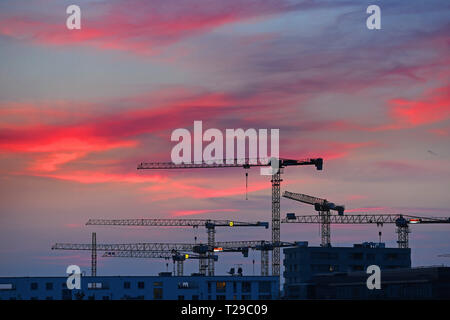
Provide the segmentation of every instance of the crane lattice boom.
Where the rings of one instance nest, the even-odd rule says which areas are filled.
[[[210,227],[220,227],[224,226],[229,227],[260,226],[268,228],[268,222],[244,222],[228,220],[197,219],[89,219],[86,225],[104,225],[127,226],[180,226],[197,227],[201,226]]]
[[[208,161],[203,161],[187,163],[159,162],[143,162],[138,165],[137,169],[184,169],[207,168],[218,168],[241,167],[247,168],[252,167],[261,167],[272,166],[273,158],[260,158],[256,159],[250,158],[242,158],[240,159],[219,159]],[[281,168],[288,166],[311,165],[315,165],[318,170],[322,170],[323,162],[322,158],[312,158],[299,160],[285,159],[280,158],[278,167]]]
[[[405,219],[407,224],[430,223],[450,223],[450,218],[428,217],[421,217],[408,215],[398,214],[353,214],[344,216],[336,215],[330,215],[330,223],[335,224],[383,224],[396,223],[400,222],[399,219]],[[295,216],[289,215],[291,216],[281,220],[282,223],[320,223],[320,217],[316,215],[307,215]]]

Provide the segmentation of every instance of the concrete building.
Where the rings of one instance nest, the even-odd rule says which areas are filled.
[[[318,299],[384,299],[388,300],[401,299],[450,299],[450,267],[425,267],[417,268],[386,270],[382,271],[381,276],[381,289],[368,290],[366,283],[368,275],[364,272],[352,272],[313,276],[312,281],[311,298]]]
[[[318,274],[340,273],[344,272],[365,271],[369,265],[378,265],[381,270],[403,268],[411,268],[411,252],[409,248],[386,248],[384,243],[370,243],[356,244],[352,247],[309,247],[307,242],[303,242],[296,247],[284,249],[284,276],[285,280],[284,287],[284,297],[288,299],[306,299],[312,297],[311,288],[311,281],[312,277]]]
[[[66,283],[67,277],[0,277],[0,299],[5,300],[70,300],[74,299],[95,300],[117,300],[128,299],[151,300],[263,300],[278,299],[279,291],[279,278],[270,276],[173,276],[164,272],[158,276],[111,276],[81,277],[81,289],[68,290]]]

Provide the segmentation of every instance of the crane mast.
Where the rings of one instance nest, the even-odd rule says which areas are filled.
[[[95,277],[97,273],[97,247],[96,234],[94,231],[92,234],[91,247],[92,245],[91,256],[91,276]]]
[[[245,158],[243,159],[224,159],[188,163],[158,162],[144,162],[139,164],[137,170],[150,169],[189,169],[212,168],[222,168],[241,167],[245,169],[252,167],[262,167],[271,166],[273,170],[271,182],[272,184],[272,242],[276,243],[280,241],[280,191],[281,175],[284,167],[293,166],[314,165],[318,171],[323,169],[323,158],[315,158],[300,160],[269,158],[271,159],[253,159]],[[276,246],[272,252],[272,274],[280,276],[280,248]]]
[[[339,215],[343,215],[345,208],[343,205],[337,205],[324,199],[319,198],[303,194],[286,191],[283,193],[283,197],[296,201],[298,201],[307,204],[313,205],[316,211],[318,211],[320,219],[321,243],[322,247],[331,247],[331,238],[330,217],[331,213],[330,210],[334,210],[338,212]]]

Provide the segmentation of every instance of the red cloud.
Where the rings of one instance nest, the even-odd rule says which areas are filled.
[[[393,130],[414,127],[431,124],[447,120],[450,118],[450,87],[449,85],[429,91],[421,100],[414,100],[399,98],[390,100],[391,115],[394,120],[394,123],[372,129],[375,131],[382,130]]]
[[[416,126],[442,121],[448,119],[450,116],[450,86],[443,87],[433,90],[424,100],[418,101],[403,99],[395,99],[390,102],[393,104],[393,115],[402,123],[406,123],[407,125]]]
[[[30,175],[45,177],[62,180],[72,181],[80,183],[88,184],[101,183],[108,183],[112,182],[119,183],[156,183],[154,182],[162,183],[166,183],[167,179],[164,176],[155,174],[151,175],[141,175],[133,173],[127,174],[107,173],[91,171],[71,171],[67,173],[40,173],[38,172],[30,173]]]
[[[90,15],[82,16],[81,30],[68,31],[60,20],[52,22],[52,18],[46,17],[32,18],[28,16],[0,17],[0,34],[6,36],[39,44],[64,46],[69,45],[84,45],[100,49],[130,51],[141,54],[152,54],[158,48],[172,44],[190,36],[203,33],[226,24],[283,12],[295,10],[295,6],[284,0],[260,1],[237,0],[232,2],[224,1],[215,2],[196,0],[190,0],[174,3],[163,1],[127,0],[129,1],[110,1],[106,3],[86,5],[86,11],[95,12],[95,16]]]
[[[2,114],[18,116],[18,120],[23,118],[23,113],[36,115],[31,119],[25,118],[25,123],[7,123],[0,131],[0,151],[11,153],[33,153],[35,159],[30,169],[37,172],[42,171],[53,171],[63,164],[82,158],[90,154],[121,148],[132,148],[138,146],[138,140],[129,138],[146,133],[158,132],[181,126],[187,121],[193,121],[195,116],[201,114],[201,118],[208,118],[218,114],[226,105],[233,105],[235,100],[221,93],[214,93],[192,94],[182,100],[175,99],[170,103],[160,104],[151,108],[128,110],[113,114],[84,116],[80,119],[75,117],[75,123],[55,124],[41,124],[41,117],[45,117],[47,122],[54,117],[60,120],[61,112],[52,113],[51,108],[47,107],[43,113],[38,114],[42,106],[28,104],[23,108],[14,112],[14,108],[6,108]],[[144,105],[150,103],[143,99],[137,103]],[[70,118],[64,114],[65,123]]]
[[[221,178],[221,183],[217,188],[213,187],[213,183],[210,181],[216,181],[216,178],[208,179],[202,179],[210,186],[206,187],[196,186],[195,184],[199,180],[174,180],[165,182],[164,185],[159,184],[152,186],[143,188],[143,191],[150,192],[156,195],[151,198],[154,201],[166,200],[176,198],[185,198],[202,199],[226,197],[239,195],[243,195],[247,192],[254,192],[271,188],[270,182],[251,185],[249,185],[247,191],[244,185],[240,184],[238,187],[235,181],[229,181],[224,177]],[[231,187],[226,187],[227,185],[231,185]]]

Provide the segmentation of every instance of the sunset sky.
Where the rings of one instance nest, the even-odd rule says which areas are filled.
[[[54,242],[90,243],[90,232],[97,232],[98,243],[181,242],[207,241],[205,229],[84,226],[89,218],[169,218],[173,217],[271,221],[271,178],[259,175],[259,169],[249,169],[249,195],[245,201],[245,170],[237,169],[162,171],[136,171],[137,164],[143,161],[170,161],[172,131],[178,128],[193,129],[193,121],[202,120],[204,129],[251,128],[280,128],[280,156],[286,158],[324,157],[324,171],[316,171],[312,166],[286,168],[281,189],[322,197],[346,206],[349,215],[356,212],[397,213],[425,216],[450,216],[450,83],[450,3],[446,0],[411,1],[389,0],[298,0],[188,0],[178,1],[156,0],[34,0],[30,1],[2,0],[0,6],[0,276],[43,275],[64,275],[66,266],[76,263],[89,272],[90,252],[50,251]],[[450,260],[436,255],[450,252],[450,225],[413,226],[410,239],[413,266],[449,264]],[[99,258],[98,275],[154,274],[165,269],[165,261]],[[346,246],[365,241],[379,241],[377,226],[332,226],[332,245]],[[319,225],[281,225],[282,241],[309,241],[311,245],[320,245]],[[270,240],[270,230],[250,228],[229,230],[217,229],[216,240]],[[246,273],[251,275],[253,258],[259,273],[259,252],[244,260],[238,253],[220,257],[216,269],[220,274],[242,262]],[[366,29],[366,7],[378,3],[382,13],[382,30]],[[82,14],[81,30],[66,29],[66,7],[71,4],[79,4]],[[312,208],[282,198],[281,213],[316,214]],[[387,224],[382,229],[384,243],[396,247],[395,227]],[[186,264],[185,270],[192,273],[199,266],[196,261]]]

